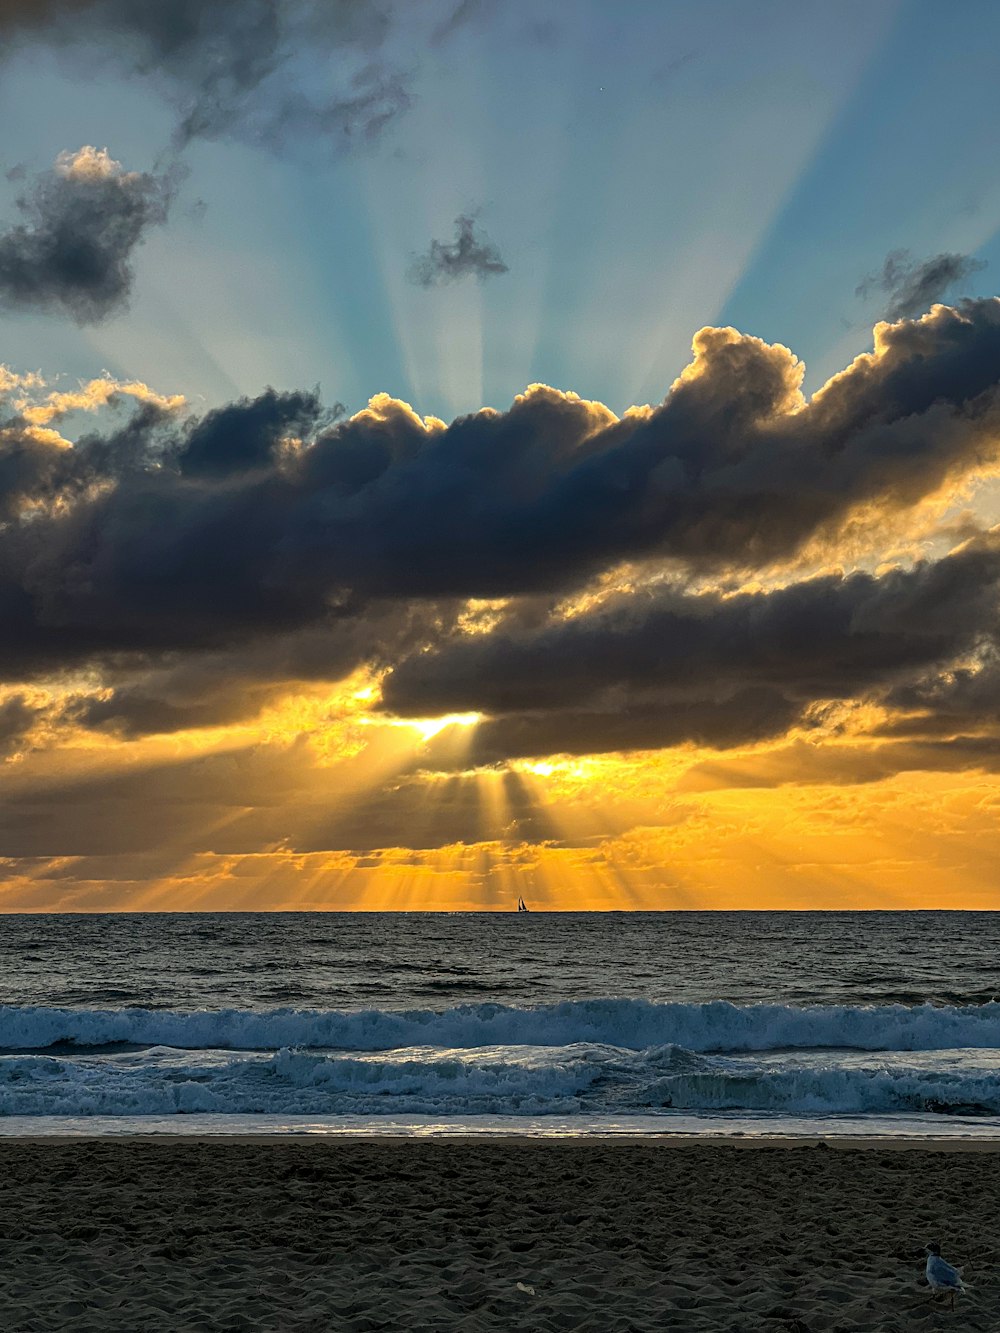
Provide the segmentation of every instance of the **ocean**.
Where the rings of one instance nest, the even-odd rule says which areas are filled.
[[[132,1132],[489,1133],[917,1134],[1000,1137],[1000,913],[661,913],[511,914],[198,914],[5,916],[0,919],[0,1133]]]

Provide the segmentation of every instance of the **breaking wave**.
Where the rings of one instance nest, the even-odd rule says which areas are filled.
[[[197,1113],[332,1116],[432,1115],[436,1116],[653,1115],[746,1112],[762,1115],[806,1115],[934,1113],[961,1116],[1000,1116],[1000,1003],[958,1006],[818,1006],[657,1003],[624,999],[594,999],[531,1007],[479,1004],[435,1010],[181,1010],[0,1007],[0,1115],[121,1116]]]
[[[747,1111],[762,1114],[819,1114],[932,1112],[965,1116],[1000,1115],[1000,1057],[967,1050],[947,1053],[943,1058],[822,1052],[776,1057],[700,1055],[674,1046],[637,1050],[580,1044],[569,1047],[495,1047],[471,1050],[417,1047],[377,1055],[281,1049],[273,1053],[187,1052],[161,1047],[102,1055],[9,1055],[0,1059],[0,1115],[104,1116],[188,1113],[312,1115],[614,1115]]]
[[[722,1001],[699,1003],[656,1003],[631,999],[592,999],[531,1007],[479,1004],[436,1010],[207,1010],[100,1009],[0,1006],[0,1051],[38,1051],[63,1047],[94,1049],[118,1046],[167,1046],[180,1049],[275,1050],[284,1047],[354,1051],[384,1051],[413,1046],[437,1046],[458,1049],[500,1045],[566,1046],[587,1041],[636,1051],[670,1044],[695,1052],[731,1052],[794,1048],[843,1048],[909,1051],[1000,1047],[1000,1002],[960,1006],[911,1005],[841,1006],[739,1005]]]

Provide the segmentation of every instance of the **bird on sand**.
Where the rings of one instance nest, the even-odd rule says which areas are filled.
[[[941,1257],[941,1246],[936,1243],[930,1243],[924,1247],[927,1254],[925,1273],[927,1282],[935,1298],[938,1292],[951,1293],[951,1308],[954,1309],[955,1294],[964,1293],[966,1289],[961,1276],[962,1270],[953,1266]]]

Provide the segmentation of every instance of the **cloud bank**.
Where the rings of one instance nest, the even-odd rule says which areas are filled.
[[[692,361],[659,405],[617,416],[601,404],[535,385],[503,412],[486,409],[446,425],[384,395],[348,419],[310,391],[268,392],[198,416],[140,386],[96,381],[76,395],[46,393],[28,377],[0,377],[0,611],[7,631],[0,645],[0,679],[12,692],[71,673],[94,683],[61,693],[62,723],[129,737],[229,724],[269,706],[291,682],[340,681],[359,668],[382,680],[382,716],[483,715],[460,756],[444,733],[427,747],[429,765],[492,764],[520,756],[670,747],[689,742],[723,748],[828,729],[846,708],[877,707],[881,735],[989,731],[997,714],[999,537],[985,531],[942,557],[851,572],[816,572],[875,511],[881,533],[904,532],[924,505],[997,470],[1000,459],[1000,300],[981,300],[876,330],[875,345],[806,402],[800,391],[802,366],[788,349],[720,328],[698,333]],[[119,403],[117,422],[66,442],[54,426],[83,403]]]

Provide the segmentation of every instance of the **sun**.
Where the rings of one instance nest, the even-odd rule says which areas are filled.
[[[419,735],[422,742],[426,743],[443,730],[452,726],[470,728],[476,725],[482,720],[483,714],[475,712],[447,714],[436,718],[420,719],[395,719],[393,725],[405,726],[414,729]]]

